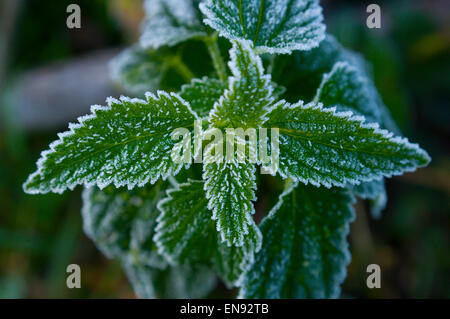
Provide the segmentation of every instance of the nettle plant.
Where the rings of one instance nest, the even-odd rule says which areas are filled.
[[[430,159],[426,152],[400,135],[372,82],[369,68],[360,56],[343,48],[332,36],[326,34],[321,8],[317,0],[149,0],[145,2],[146,17],[140,42],[122,53],[111,63],[112,76],[126,91],[141,98],[107,98],[107,106],[93,106],[90,115],[82,117],[45,150],[37,163],[37,169],[23,185],[27,193],[61,193],[78,185],[84,185],[82,212],[85,232],[106,256],[120,260],[137,295],[144,298],[159,297],[204,297],[217,285],[217,274],[228,288],[239,287],[239,298],[320,298],[339,297],[350,255],[346,238],[355,215],[352,207],[356,196],[369,200],[372,213],[378,216],[386,204],[384,179],[428,164]],[[270,161],[234,160],[237,150],[227,150],[225,156],[218,151],[224,138],[215,133],[241,127],[247,133],[261,128],[274,129],[280,134],[275,142],[271,133],[260,137],[258,141],[269,148]],[[236,144],[249,148],[256,148],[245,137],[231,136]],[[258,184],[263,198],[256,215],[254,206]],[[176,161],[176,154],[187,150],[192,151],[187,161]],[[273,206],[257,226],[258,217],[273,202]],[[187,133],[174,137],[173,131],[183,127]],[[190,136],[199,137],[201,142],[191,143]],[[197,163],[206,157],[214,160]]]

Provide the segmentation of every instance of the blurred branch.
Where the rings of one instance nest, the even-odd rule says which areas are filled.
[[[115,93],[109,77],[108,64],[111,58],[119,52],[113,48],[95,52],[82,57],[37,68],[22,75],[12,89],[14,114],[17,118],[17,122],[20,127],[29,131],[47,129],[52,129],[67,125],[68,121],[74,121],[78,116],[89,113],[89,106],[96,104],[104,104],[107,97]]]

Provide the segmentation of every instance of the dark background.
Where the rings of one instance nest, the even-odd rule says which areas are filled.
[[[34,169],[39,154],[56,136],[56,132],[67,129],[67,123],[88,112],[90,104],[103,103],[107,96],[117,94],[108,81],[107,62],[118,50],[136,41],[142,14],[139,0],[88,0],[82,1],[2,0],[0,4],[0,292],[0,298],[61,298],[90,297],[135,298],[118,262],[106,259],[82,232],[80,189],[60,195],[30,196],[22,192],[21,184]],[[433,160],[429,167],[391,179],[387,183],[389,201],[381,219],[374,221],[367,212],[366,202],[357,202],[357,219],[352,225],[350,239],[352,259],[343,288],[343,296],[353,298],[446,298],[450,297],[449,217],[450,173],[449,147],[450,35],[450,3],[444,0],[377,1],[382,10],[382,28],[369,30],[365,25],[367,1],[333,1],[322,1],[328,30],[344,45],[362,53],[372,65],[376,84],[395,120],[404,134],[428,151]],[[82,271],[82,289],[66,289],[66,266],[71,263],[80,264]],[[382,272],[382,288],[370,290],[366,287],[366,266],[372,263],[380,264]],[[66,6],[71,3],[79,3],[82,14],[82,28],[69,30],[66,26]],[[228,296],[220,285],[213,297]]]

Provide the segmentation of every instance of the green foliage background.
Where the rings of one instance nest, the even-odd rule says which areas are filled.
[[[449,215],[450,175],[449,139],[450,35],[438,12],[445,11],[445,1],[379,1],[383,14],[383,29],[370,31],[365,25],[365,1],[322,1],[328,31],[345,46],[362,53],[372,65],[376,84],[385,102],[404,134],[425,148],[433,159],[431,165],[414,173],[387,180],[389,201],[381,219],[373,220],[368,213],[365,202],[357,203],[357,219],[351,226],[350,240],[352,260],[342,289],[345,297],[450,297]],[[29,196],[23,193],[21,184],[34,168],[34,160],[55,136],[54,131],[27,133],[14,125],[14,118],[11,113],[1,112],[0,124],[0,298],[93,297],[135,297],[117,261],[108,261],[82,232],[80,209],[80,188],[62,195]],[[134,42],[132,28],[124,27],[123,18],[117,12],[120,1],[55,1],[49,2],[30,0],[23,3],[15,28],[15,36],[8,50],[10,61],[7,67],[6,83],[24,71],[43,64],[80,55],[101,48],[125,45]],[[83,15],[83,31],[69,31],[65,26],[66,6],[74,2],[81,6]],[[65,268],[71,262],[82,266],[82,289],[67,290]],[[382,269],[382,289],[366,289],[366,265],[378,263]],[[257,204],[257,213],[267,212],[273,204],[270,198]],[[231,297],[221,284],[210,297]],[[130,9],[128,18],[139,21],[141,17]],[[271,191],[260,188],[258,198]],[[6,102],[2,100],[0,109],[4,110]]]

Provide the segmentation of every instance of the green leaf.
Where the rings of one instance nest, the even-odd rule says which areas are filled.
[[[161,80],[167,69],[167,65],[163,61],[164,59],[156,52],[139,48],[141,47],[134,46],[134,47],[124,50],[110,62],[110,72],[112,80],[119,85],[129,93],[135,95],[142,95],[146,92],[155,90],[159,88]]]
[[[337,62],[329,73],[324,75],[322,82],[317,92],[315,99],[316,102],[320,101],[326,106],[335,106],[338,111],[351,111],[356,114],[364,116],[367,122],[371,122],[386,123],[383,109],[378,103],[377,93],[372,90],[373,86],[368,78],[361,75],[363,72],[345,62]],[[352,188],[357,195],[364,199],[370,199],[371,211],[373,216],[378,218],[385,207],[387,202],[387,197],[384,185],[384,180],[374,180],[374,181],[362,183],[359,185],[354,185]]]
[[[297,51],[290,55],[280,55],[275,57],[272,74],[274,81],[287,87],[288,91],[292,96],[292,99],[296,101],[299,99],[309,101],[313,99],[320,84],[324,73],[330,72],[334,64],[340,61],[346,61],[351,65],[360,69],[365,69],[365,63],[359,55],[343,48],[332,35],[327,35],[325,39],[321,42],[319,46],[308,51]],[[301,83],[301,90],[299,86]]]
[[[258,240],[254,238],[249,238],[249,229],[255,226],[252,216],[254,209],[252,201],[256,199],[254,192],[256,188],[255,177],[255,165],[249,161],[248,155],[242,162],[235,161],[238,156],[237,151],[232,153],[234,158],[224,157],[220,154],[212,154],[211,150],[217,146],[223,147],[222,139],[217,138],[205,148],[203,175],[205,182],[206,197],[208,198],[208,206],[213,212],[213,217],[217,222],[217,228],[220,232],[223,240],[229,245],[244,246],[246,240]],[[231,60],[229,65],[233,75],[229,81],[229,86],[220,99],[215,105],[210,114],[209,121],[211,129],[238,128],[245,130],[249,128],[259,128],[274,101],[270,75],[264,75],[261,59],[253,51],[247,42],[234,41],[230,52]],[[247,149],[248,142],[243,141],[236,135],[233,139],[234,144],[242,144]]]
[[[212,78],[204,77],[201,79],[195,79],[191,81],[191,83],[183,85],[180,93],[180,96],[188,102],[193,110],[202,118],[208,115],[211,110],[216,102],[217,102],[224,92],[226,87],[220,80]]]
[[[273,92],[270,75],[265,75],[261,59],[256,55],[248,42],[238,41],[233,41],[233,46],[230,52],[231,61],[229,62],[229,66],[232,72],[232,77],[229,78],[229,85],[220,99],[215,103],[214,108],[211,112],[209,121],[211,126],[218,128],[256,128],[263,122],[266,115],[274,101]]]
[[[367,122],[371,123],[376,122],[381,122],[381,116],[380,111],[376,102],[368,88],[368,79],[361,76],[357,68],[351,66],[346,62],[338,62],[333,67],[330,73],[324,75],[322,82],[318,90],[314,100],[316,103],[320,102],[327,107],[335,106],[339,112],[351,111],[355,114],[364,116]]]
[[[164,195],[167,184],[159,181],[156,185],[131,190],[123,189],[116,189],[111,186],[101,190],[96,187],[86,188],[83,192],[83,203],[82,214],[85,233],[93,240],[96,245],[108,258],[119,258],[136,294],[142,298],[199,298],[209,293],[216,283],[215,274],[205,267],[185,264],[169,268],[163,256],[157,254],[157,248],[152,239],[155,232],[156,220],[159,213],[156,204]]]
[[[349,192],[337,188],[327,189],[300,185],[295,188],[295,183],[281,195],[278,202],[261,224],[261,230],[263,234],[263,241],[262,248],[256,256],[253,264],[245,275],[239,297],[248,298],[337,298],[340,293],[340,285],[346,277],[346,267],[350,261],[350,254],[346,238],[349,231],[349,224],[354,218],[354,213],[351,206],[353,199]]]
[[[364,81],[362,88],[368,95],[367,105],[376,108],[365,115],[376,114],[375,122],[378,122],[382,127],[399,135],[399,130],[391,118],[388,110],[384,104],[371,78],[371,73],[367,63],[360,55],[341,46],[339,42],[331,35],[327,35],[317,48],[307,51],[296,51],[290,56],[285,55],[276,57],[274,63],[272,75],[274,80],[287,88],[286,98],[290,101],[296,101],[301,100],[308,101],[312,100],[316,96],[318,88],[323,80],[324,73],[330,73],[337,62],[346,62],[352,67],[358,69],[358,77]],[[369,109],[366,107],[359,110]],[[301,90],[298,84],[301,83]]]
[[[254,209],[252,201],[256,201],[255,192],[256,187],[255,176],[255,168],[254,164],[240,163],[217,163],[213,162],[204,165],[204,169],[203,178],[205,182],[206,197],[208,198],[208,207],[213,213],[212,217],[217,223],[217,229],[221,235],[221,240],[230,245],[243,246],[247,240],[255,240],[250,237],[249,229],[255,225],[253,219]]]
[[[230,246],[223,243],[218,236],[217,240],[218,242],[218,247],[215,259],[216,268],[220,276],[226,285],[230,288],[234,286],[238,287],[242,284],[243,276],[250,266],[253,265],[255,253],[259,251],[261,247],[262,237],[261,232],[256,224],[252,223],[248,229],[248,234],[243,246],[237,247],[232,245]]]
[[[318,0],[207,0],[199,6],[206,17],[204,22],[219,32],[223,36],[231,40],[241,39],[253,41],[254,45],[258,52],[277,53],[289,53],[293,50],[309,50],[317,45],[325,38],[325,26],[323,22],[322,10]]]
[[[197,117],[186,102],[175,93],[168,94],[159,90],[157,97],[149,92],[146,96],[146,100],[122,98],[118,100],[110,98],[106,107],[94,106],[90,109],[93,114],[79,118],[79,124],[69,124],[70,131],[59,134],[59,139],[50,144],[50,149],[42,153],[37,165],[37,171],[30,176],[24,185],[24,190],[29,193],[46,193],[51,191],[61,193],[68,188],[72,189],[79,184],[84,184],[88,186],[96,185],[103,188],[112,183],[117,187],[127,185],[130,189],[136,186],[142,186],[149,182],[153,183],[160,178],[164,179],[168,176],[177,173],[185,163],[176,163],[172,160],[171,150],[181,142],[172,139],[172,134],[175,128],[192,128]]]
[[[179,184],[177,188],[168,190],[166,198],[159,202],[158,207],[162,214],[158,218],[158,223],[154,239],[160,254],[165,256],[172,263],[183,263],[188,260],[201,261],[210,261],[215,249],[217,245],[216,238],[216,233],[212,219],[212,214],[207,207],[207,200],[203,188],[205,184],[201,181],[188,180],[187,183]]]
[[[143,27],[143,31],[140,40],[140,45],[145,48],[151,48],[156,49],[165,46],[172,46],[192,38],[206,36],[207,34],[200,20],[200,14],[198,7],[199,0],[146,0],[144,4],[146,15]]]
[[[157,250],[152,240],[157,217],[159,213],[156,206],[157,202],[163,197],[166,183],[159,182],[153,186],[148,186],[131,190],[125,188],[115,189],[112,185],[102,190],[96,187],[87,188],[83,189],[83,205],[82,209],[83,227],[86,234],[108,258],[119,258],[131,252],[139,255],[141,260],[154,267],[163,268],[167,265],[162,257],[157,254]]]
[[[336,112],[335,108],[323,108],[321,104],[312,103],[305,105],[301,102],[293,105],[287,104],[277,107],[268,115],[269,119],[265,126],[279,129],[280,134],[279,159],[279,171],[282,176],[319,186],[331,187],[332,185],[344,187],[346,183],[355,184],[365,181],[398,175],[406,171],[413,171],[418,167],[426,165],[430,160],[428,154],[417,145],[410,143],[407,139],[393,136],[393,134],[379,128],[377,124],[366,124],[363,117],[353,116],[351,112]]]
[[[168,267],[165,269],[157,269],[140,262],[135,256],[127,255],[122,261],[122,265],[132,286],[136,294],[140,298],[174,298],[178,299],[185,298],[203,298],[213,290],[217,283],[216,276],[212,270],[204,266],[198,265],[185,264],[172,267]]]
[[[255,252],[260,249],[261,238],[260,231],[254,223],[249,227],[249,238],[242,247],[229,246],[223,243],[212,219],[212,214],[208,207],[203,181],[190,180],[186,183],[179,184],[177,188],[168,190],[168,196],[158,204],[162,214],[158,217],[158,224],[154,238],[160,254],[164,255],[174,264],[189,262],[214,263],[221,277],[228,286],[238,285],[242,275],[252,261]]]

